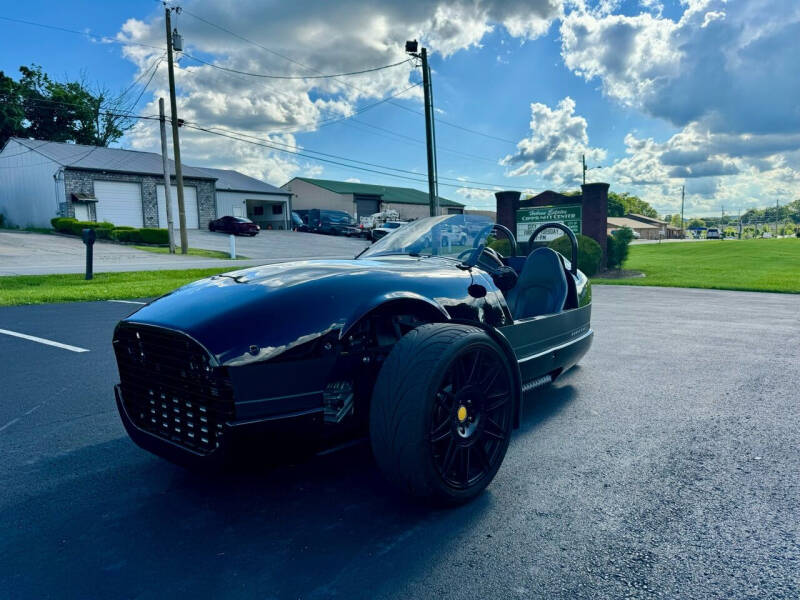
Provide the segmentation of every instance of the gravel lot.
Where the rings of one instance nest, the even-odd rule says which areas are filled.
[[[0,593],[1,598],[455,598],[797,598],[800,594],[800,410],[797,399],[800,386],[800,303],[797,296],[697,290],[596,286],[593,322],[596,340],[582,364],[549,388],[528,398],[522,423],[496,480],[476,502],[454,510],[434,511],[408,504],[386,487],[363,444],[275,470],[218,478],[193,475],[139,450],[126,437],[114,407],[112,384],[118,380],[109,341],[115,322],[136,306],[109,302],[0,308],[0,327],[89,349],[81,354],[0,334],[3,390],[0,414]]]

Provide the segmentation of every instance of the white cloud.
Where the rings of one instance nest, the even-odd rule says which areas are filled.
[[[554,110],[542,103],[531,103],[530,136],[517,143],[517,152],[502,159],[501,164],[512,168],[507,175],[514,176],[536,174],[559,186],[579,182],[582,172],[580,155],[585,154],[588,165],[596,166],[607,157],[604,149],[589,147],[586,118],[575,114],[575,102],[569,97],[564,97]]]
[[[533,38],[544,34],[552,21],[562,13],[561,0],[461,0],[454,2],[432,2],[425,0],[389,0],[379,3],[348,0],[321,3],[305,1],[266,3],[256,0],[220,0],[214,3],[187,0],[173,22],[183,35],[185,51],[214,64],[239,71],[292,75],[308,75],[354,71],[405,60],[404,41],[418,38],[433,52],[446,57],[464,49],[479,46],[484,36],[500,25],[518,37]],[[411,85],[413,66],[408,64],[347,79],[277,80],[228,73],[183,57],[176,66],[180,118],[210,127],[223,127],[267,139],[313,130],[331,120],[351,114],[358,105],[399,92]],[[294,157],[242,142],[184,130],[186,162],[219,166],[235,162],[275,183],[283,183],[279,178],[297,173],[301,166]],[[132,42],[124,46],[125,56],[143,70],[161,52],[136,43],[163,47],[164,25],[160,11],[150,20],[129,19],[123,26],[117,39]],[[129,142],[136,148],[158,149],[156,127],[145,121],[128,134]],[[156,97],[166,95],[165,68],[155,78]],[[262,45],[256,46],[191,16],[195,12],[207,21]],[[402,95],[406,98],[422,98],[419,86]],[[153,102],[144,111],[158,112]]]

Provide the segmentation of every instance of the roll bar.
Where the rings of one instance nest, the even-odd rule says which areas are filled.
[[[570,269],[573,275],[577,275],[578,251],[578,244],[577,239],[573,231],[568,227],[560,223],[553,222],[540,225],[531,235],[528,241],[528,246],[530,249],[536,238],[544,229],[555,228],[562,230],[568,237],[570,239],[572,252],[571,253],[571,267]]]

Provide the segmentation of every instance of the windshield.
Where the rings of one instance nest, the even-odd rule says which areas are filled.
[[[382,227],[385,228],[389,229],[393,229],[401,227],[401,226],[405,224],[401,222],[385,222]]]
[[[465,260],[471,255],[472,251],[485,243],[494,222],[487,217],[476,215],[443,215],[435,217],[430,217],[404,224],[393,232],[374,244],[360,256],[364,258],[401,254],[416,256],[434,255]]]

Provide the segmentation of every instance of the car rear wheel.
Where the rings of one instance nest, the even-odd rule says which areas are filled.
[[[375,459],[388,480],[408,494],[438,503],[455,504],[472,500],[493,480],[506,454],[512,429],[513,379],[507,360],[498,345],[481,329],[470,326],[439,323],[420,326],[408,333],[395,345],[380,372],[374,389],[370,417],[370,438]]]
[[[213,232],[215,231],[215,227],[213,223],[214,222],[209,222],[208,229],[209,227],[209,231]]]

